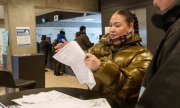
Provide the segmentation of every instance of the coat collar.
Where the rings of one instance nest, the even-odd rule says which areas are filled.
[[[120,45],[117,46],[120,46],[130,45],[133,44],[140,43],[142,40],[139,35],[139,34],[132,33],[127,35],[131,37],[126,41]],[[100,42],[101,42],[107,45],[112,45],[108,38],[109,34],[105,34],[101,39]]]
[[[163,31],[167,31],[168,29],[177,19],[178,18],[180,17],[180,0],[176,0],[170,7],[163,11],[161,11],[153,15],[151,21],[152,19],[152,22],[156,27],[165,30]]]

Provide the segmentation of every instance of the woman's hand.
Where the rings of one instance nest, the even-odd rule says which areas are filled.
[[[63,43],[59,43],[54,47],[55,51],[56,52],[57,52],[63,48],[68,42],[64,39],[62,39]]]
[[[89,53],[86,53],[85,59],[85,63],[86,67],[87,67],[93,70],[97,70],[99,67],[101,63],[101,61],[95,56]]]

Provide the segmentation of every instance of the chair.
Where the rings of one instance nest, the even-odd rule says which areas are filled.
[[[37,81],[32,80],[18,79],[14,79],[12,73],[6,70],[0,70],[0,86],[5,87],[6,92],[7,94],[8,89],[6,88],[13,88],[13,92],[17,91],[16,90],[16,88],[19,88],[20,90],[31,89],[35,88],[36,82]]]

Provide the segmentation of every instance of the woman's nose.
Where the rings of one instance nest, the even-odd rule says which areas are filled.
[[[109,28],[109,32],[115,32],[115,26],[114,28],[113,26]]]

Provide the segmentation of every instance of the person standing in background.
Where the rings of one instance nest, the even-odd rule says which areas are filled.
[[[79,28],[80,30],[79,34],[77,31],[78,36],[76,36],[75,40],[80,46],[84,51],[88,51],[86,50],[88,49],[94,45],[94,43],[91,43],[87,35],[86,34],[86,27],[84,26],[82,26]]]
[[[49,45],[48,56],[47,63],[46,67],[50,69],[51,69],[53,68],[52,63],[53,65],[52,61],[53,63],[53,57],[52,59],[53,53],[51,49],[52,46],[51,41],[51,37],[47,37],[46,39],[48,42],[50,46]]]
[[[54,59],[54,64],[53,68],[54,72],[54,75],[59,76],[59,75],[63,75],[64,72],[65,74],[65,65]],[[60,31],[60,34],[57,34],[57,39],[55,39],[52,45],[52,51],[55,55],[55,51],[54,47],[59,43],[63,43],[62,39],[63,41],[63,39],[67,41],[65,34],[65,32],[64,31]]]
[[[135,108],[180,108],[180,55],[180,0],[154,0],[154,5],[158,7],[160,10],[160,12],[153,15],[152,17],[152,21],[155,26],[160,29],[164,30],[166,33],[159,46],[146,74],[145,77],[143,85],[146,88],[139,101]]]
[[[42,35],[40,45],[40,53],[44,54],[45,56],[45,67],[46,67],[48,59],[48,53],[50,49],[51,45],[50,44],[47,40],[47,36],[46,35]],[[46,69],[45,71],[47,71]]]
[[[75,40],[81,33],[79,31],[75,33]]]
[[[65,39],[67,41],[65,34],[65,33],[66,32],[61,30],[59,35],[58,33],[57,36],[58,43],[63,43],[62,40],[63,39]]]

